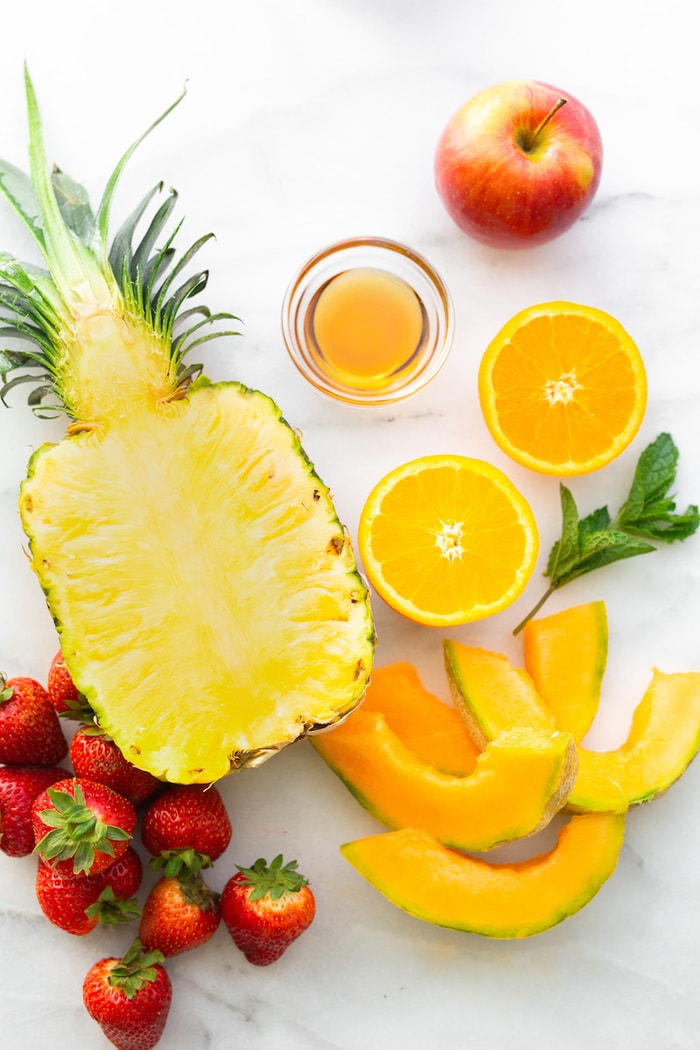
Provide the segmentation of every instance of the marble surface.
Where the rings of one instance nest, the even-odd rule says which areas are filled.
[[[76,0],[68,7],[41,0],[2,19],[0,155],[23,167],[27,155],[21,65],[28,60],[43,111],[49,155],[98,195],[121,150],[188,84],[186,101],[134,156],[117,197],[118,218],[159,178],[177,187],[191,240],[210,228],[218,235],[205,251],[211,274],[207,302],[242,316],[244,338],[207,347],[204,361],[212,378],[237,377],[272,394],[295,425],[353,535],[363,498],[382,473],[413,456],[444,451],[485,457],[505,469],[533,504],[542,536],[541,564],[520,603],[490,621],[446,632],[461,640],[521,656],[511,628],[540,593],[544,564],[559,527],[558,484],[509,464],[490,441],[477,406],[476,369],[482,350],[504,321],[524,306],[559,297],[595,305],[617,316],[635,338],[646,360],[651,398],[641,432],[630,449],[604,471],[570,484],[582,510],[620,499],[642,447],[662,430],[671,430],[681,453],[677,492],[682,505],[700,499],[700,301],[697,262],[700,220],[697,58],[692,3],[591,2],[573,10],[551,0],[432,0],[282,0],[112,5]],[[338,844],[379,829],[305,742],[222,786],[234,824],[234,842],[211,876],[220,889],[233,864],[280,851],[297,856],[318,897],[314,926],[278,964],[265,970],[248,966],[222,930],[206,948],[170,962],[175,996],[162,1050],[340,1050],[493,1048],[691,1050],[700,1046],[700,766],[696,763],[664,797],[630,814],[618,870],[587,909],[549,932],[521,942],[493,942],[420,923],[387,903],[339,856]],[[450,285],[456,307],[456,338],[448,364],[428,389],[400,407],[357,410],[332,403],[307,386],[286,357],[279,322],[282,295],[294,271],[316,248],[358,232],[394,237],[425,253]],[[575,228],[548,246],[514,254],[481,248],[459,232],[443,210],[432,184],[433,147],[446,120],[472,93],[495,82],[521,76],[547,80],[580,97],[597,117],[607,152],[597,201]],[[593,747],[608,748],[621,742],[653,665],[667,671],[700,670],[700,538],[579,580],[551,599],[549,610],[603,597],[610,620],[610,656],[601,711],[589,738]],[[79,1001],[83,976],[94,960],[126,946],[132,931],[100,932],[79,940],[49,926],[32,895],[34,860],[0,857],[0,1013],[3,1047],[99,1048],[108,1044]],[[18,390],[0,416],[0,667],[44,679],[57,642],[41,593],[26,563],[15,494],[31,449],[43,440],[60,438],[63,425],[34,419]],[[448,699],[440,658],[442,632],[409,624],[375,599],[379,664],[410,658],[433,691]],[[27,258],[32,248],[6,207],[0,205],[0,247]]]

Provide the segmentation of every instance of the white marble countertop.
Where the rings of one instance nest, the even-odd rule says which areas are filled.
[[[488,340],[516,310],[547,299],[569,299],[607,309],[633,333],[646,361],[651,396],[642,430],[629,450],[603,472],[570,483],[581,509],[616,501],[625,492],[640,449],[662,430],[670,430],[681,452],[677,491],[682,505],[700,500],[700,217],[697,56],[692,3],[670,0],[663,5],[595,0],[575,11],[551,0],[432,0],[258,0],[254,3],[185,2],[57,5],[42,0],[3,18],[0,155],[24,168],[27,154],[21,64],[28,60],[42,108],[49,155],[98,195],[119,154],[188,83],[188,98],[135,155],[118,193],[117,213],[124,213],[160,177],[177,188],[191,239],[212,228],[218,237],[204,250],[211,275],[207,303],[241,315],[245,337],[206,349],[207,372],[214,378],[236,377],[273,395],[296,428],[352,533],[370,486],[388,469],[419,454],[453,452],[486,457],[507,471],[536,509],[542,540],[541,565],[517,606],[487,622],[449,631],[451,637],[520,656],[510,630],[541,591],[544,562],[559,529],[558,483],[508,463],[489,439],[478,407],[475,369]],[[222,930],[206,948],[170,961],[175,996],[162,1050],[341,1050],[494,1048],[692,1050],[700,1046],[700,768],[697,762],[665,796],[631,814],[617,872],[588,907],[556,929],[522,942],[494,942],[420,923],[389,904],[340,857],[338,844],[379,829],[305,742],[222,786],[235,829],[229,864],[281,851],[297,857],[317,893],[316,923],[277,965],[264,969],[248,966]],[[283,291],[296,268],[320,246],[360,232],[408,242],[432,260],[451,288],[456,307],[456,341],[446,367],[428,389],[399,407],[356,410],[323,399],[297,374],[283,347],[279,318]],[[606,150],[602,183],[590,213],[550,246],[512,254],[483,248],[467,239],[449,220],[432,185],[435,140],[453,111],[480,88],[517,76],[548,80],[584,100],[599,123]],[[667,671],[700,670],[700,538],[576,581],[551,600],[548,610],[604,597],[610,621],[610,655],[602,708],[591,739],[601,749],[620,743],[653,665]],[[48,925],[33,898],[34,860],[0,856],[0,1014],[3,1046],[92,1050],[108,1044],[79,1001],[82,978],[93,961],[129,943],[132,930],[74,938]],[[0,667],[44,679],[57,642],[43,599],[24,557],[15,497],[31,449],[42,440],[61,437],[63,424],[35,420],[18,390],[0,416]],[[429,687],[447,699],[439,631],[409,624],[375,599],[379,664],[412,659]],[[0,248],[27,256],[31,247],[7,208],[0,205]],[[219,889],[228,874],[224,857],[211,876]]]

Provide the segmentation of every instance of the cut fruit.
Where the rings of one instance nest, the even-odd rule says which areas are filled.
[[[528,621],[523,630],[525,668],[531,677],[538,692],[554,716],[558,729],[570,732],[576,740],[581,740],[590,728],[598,709],[608,650],[608,629],[606,608],[604,601],[594,601],[559,611],[548,616]]]
[[[531,678],[525,670],[514,666],[504,654],[446,639],[443,644],[446,671],[456,709],[464,720],[471,738],[482,748],[501,733],[515,727],[531,727],[545,733],[554,733],[557,728],[554,716],[540,697]]]
[[[462,719],[454,707],[442,701],[423,686],[416,668],[408,662],[398,662],[374,670],[360,710],[383,714],[388,726],[408,749],[421,761],[441,772],[459,776],[466,776],[473,772],[480,752],[469,735]]]
[[[654,668],[650,684],[634,713],[626,742],[616,750],[605,752],[587,751],[579,746],[578,750],[581,773],[569,803],[581,810],[601,809],[603,800],[599,783],[620,786],[629,805],[644,803],[664,792],[681,776],[700,749],[700,672],[663,673]],[[612,799],[608,789],[608,802]]]
[[[578,774],[567,804],[570,809],[581,812],[596,811],[624,812],[629,806],[647,801],[664,791],[680,777],[700,748],[700,672],[685,672],[666,674],[654,669],[650,685],[635,711],[627,740],[620,748],[604,752],[592,751],[577,744]],[[540,729],[552,728],[554,720],[526,672],[514,667],[504,655],[446,640],[444,646],[446,667],[456,706],[465,719],[473,737],[486,743],[508,728],[533,725]]]
[[[32,341],[29,349],[2,351],[0,400],[19,383],[34,382],[28,403],[72,418],[64,441],[35,451],[20,496],[20,513],[31,551],[31,565],[45,593],[69,674],[128,761],[160,778],[183,783],[211,783],[233,770],[258,763],[304,734],[337,722],[361,701],[371,669],[374,635],[367,590],[357,571],[349,536],[337,518],[332,499],[280,409],[265,395],[233,382],[212,383],[201,373],[202,365],[184,363],[189,352],[219,332],[218,322],[233,317],[191,302],[207,283],[207,271],[187,275],[189,263],[208,235],[177,254],[169,219],[178,199],[174,191],[156,209],[151,206],[160,186],[148,193],[108,244],[109,215],[116,184],[140,137],[120,159],[94,215],[84,189],[46,162],[38,103],[26,74],[31,176],[0,160],[0,188],[32,236],[48,270],[0,255],[0,304],[5,332]]]
[[[371,663],[372,635],[360,579],[354,572],[351,545],[332,511],[328,493],[301,452],[297,438],[272,400],[234,384],[194,384],[186,397],[103,425],[98,433],[78,435],[34,454],[21,496],[21,515],[32,545],[33,563],[60,627],[62,649],[74,679],[96,713],[100,724],[132,763],[158,777],[181,783],[215,781],[233,769],[259,759],[318,725],[333,723],[359,701]]]
[[[576,750],[570,734],[545,735],[523,728],[504,733],[484,749],[472,774],[463,778],[446,775],[417,760],[387,725],[381,714],[357,710],[341,725],[313,740],[314,746],[359,802],[381,822],[392,828],[420,827],[448,846],[471,851],[485,851],[543,829],[566,802],[576,775]]]
[[[485,421],[497,445],[516,462],[539,472],[561,476],[579,475],[600,469],[621,453],[630,443],[638,431],[646,410],[647,386],[644,363],[635,342],[615,318],[597,308],[556,300],[527,308],[512,317],[491,342],[482,359],[478,378],[480,402]]]
[[[443,627],[475,621],[503,610],[519,597],[532,574],[538,553],[538,535],[535,520],[527,501],[500,470],[481,460],[450,454],[421,457],[395,468],[372,489],[361,512],[358,535],[359,552],[371,585],[393,609],[417,623]]]
[[[550,929],[588,904],[615,869],[623,841],[625,816],[602,813],[573,816],[560,832],[555,848],[532,859],[509,864],[492,864],[483,859],[465,856],[446,848],[421,829],[405,829],[367,837],[341,846],[341,853],[386,899],[415,917],[437,925],[499,939],[528,937]]]

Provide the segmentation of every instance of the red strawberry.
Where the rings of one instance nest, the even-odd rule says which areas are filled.
[[[200,873],[183,877],[162,877],[154,884],[144,904],[139,932],[139,937],[145,947],[160,950],[166,958],[197,947],[205,943],[215,934],[220,922],[219,895],[207,886]]]
[[[50,700],[57,713],[66,717],[88,721],[92,714],[91,709],[85,697],[77,688],[65,663],[63,652],[59,649],[52,661],[48,672],[47,691]]]
[[[163,964],[163,956],[159,951],[145,952],[137,939],[122,959],[114,957],[105,958],[94,964],[88,972],[83,983],[83,1002],[90,1016],[100,1025],[105,1036],[119,1050],[153,1050],[163,1033],[172,1001],[172,985]]]
[[[0,673],[0,762],[15,765],[54,766],[68,754],[68,744],[57,715],[43,687],[34,679],[26,677],[7,678]]]
[[[95,874],[105,869],[127,849],[137,822],[136,810],[130,801],[104,785],[82,778],[68,778],[50,787],[35,799],[32,808],[32,821],[36,844],[35,849],[44,861],[65,876]]]
[[[132,846],[108,868],[98,874],[79,877],[66,877],[39,859],[35,883],[36,896],[43,913],[53,924],[69,933],[80,936],[90,933],[99,923],[110,925],[130,921],[141,913],[134,898],[142,882],[143,867],[141,859]]]
[[[31,817],[33,803],[36,797],[52,784],[66,778],[68,770],[58,767],[18,766],[2,766],[0,770],[0,850],[13,857],[22,857],[31,854],[35,845],[35,840]]]
[[[104,784],[127,798],[136,806],[150,797],[163,786],[161,781],[148,772],[137,768],[126,759],[113,740],[98,726],[84,725],[75,732],[70,745],[70,758],[76,775]]]
[[[267,965],[279,959],[288,946],[308,928],[315,916],[315,900],[306,878],[297,871],[296,860],[284,865],[282,856],[278,855],[269,866],[264,859],[258,859],[251,868],[238,867],[238,873],[230,878],[224,888],[221,899],[222,918],[235,943],[251,963],[261,966]]]
[[[231,839],[232,827],[222,798],[216,787],[196,785],[176,785],[168,788],[151,803],[143,814],[141,832],[144,845],[153,856],[168,861],[165,871],[168,876],[178,874],[183,866],[195,871],[214,862],[226,849]]]

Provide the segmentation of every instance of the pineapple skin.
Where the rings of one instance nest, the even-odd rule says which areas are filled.
[[[197,301],[208,281],[208,270],[191,270],[192,260],[213,234],[201,235],[183,251],[174,246],[181,223],[171,222],[178,195],[172,188],[158,205],[163,183],[152,188],[109,239],[109,219],[116,186],[132,153],[184,97],[184,91],[121,156],[94,212],[85,189],[47,159],[37,97],[25,66],[29,145],[29,175],[0,159],[0,190],[33,239],[46,268],[0,253],[0,301],[5,335],[11,329],[23,348],[0,351],[0,399],[18,384],[30,383],[29,404],[42,415],[65,412],[71,420],[64,440],[36,451],[18,499],[33,568],[43,588],[69,670],[105,729],[133,764],[173,783],[211,783],[235,769],[256,764],[306,733],[334,724],[357,705],[368,682],[375,642],[368,592],[358,573],[349,538],[337,518],[330,492],[317,476],[296,435],[270,397],[233,382],[212,384],[188,355],[207,340],[239,333],[219,327],[238,318]]]
[[[45,593],[69,670],[103,726],[131,762],[164,780],[180,783],[211,783],[236,770],[258,765],[293,741],[342,720],[361,702],[369,679],[376,640],[366,586],[358,572],[350,539],[337,517],[330,494],[277,405],[265,395],[234,382],[213,383],[201,378],[178,400],[147,406],[40,448],[32,456],[18,503],[34,570]]]

